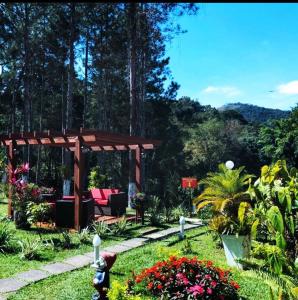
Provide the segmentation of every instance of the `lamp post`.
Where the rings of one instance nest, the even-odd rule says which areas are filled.
[[[225,164],[226,167],[231,170],[231,168],[232,170],[234,166],[234,162],[230,160],[228,160]]]
[[[183,216],[181,216],[179,220],[180,226],[180,231],[179,235],[180,239],[184,239],[184,233],[185,217]]]
[[[92,267],[97,267],[96,262],[99,258],[99,250],[101,243],[101,239],[99,235],[97,234],[96,234],[93,239],[94,255],[94,261],[92,265]]]

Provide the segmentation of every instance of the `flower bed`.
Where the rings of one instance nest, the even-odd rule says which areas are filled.
[[[165,299],[220,299],[218,300],[238,299],[238,293],[239,285],[230,279],[230,272],[214,266],[212,262],[199,260],[195,257],[190,259],[186,257],[178,258],[171,256],[169,260],[156,263],[155,265],[150,268],[145,269],[138,275],[134,276],[133,280],[128,280],[128,292],[134,294],[142,294],[151,295]]]

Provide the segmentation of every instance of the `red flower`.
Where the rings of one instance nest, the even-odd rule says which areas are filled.
[[[161,290],[163,287],[161,284],[158,284],[157,287],[157,289]]]
[[[149,282],[147,286],[147,287],[150,291],[153,287],[154,286],[152,282]]]
[[[231,281],[230,283],[235,289],[239,289],[240,287],[238,283],[234,281]]]

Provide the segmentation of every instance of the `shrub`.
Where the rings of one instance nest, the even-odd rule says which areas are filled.
[[[78,238],[80,242],[80,243],[85,244],[91,244],[91,240],[89,228],[87,227],[82,230],[82,231],[78,233]]]
[[[124,217],[122,217],[116,224],[115,222],[113,229],[113,233],[117,235],[121,235],[124,234],[127,228],[127,219]]]
[[[186,209],[181,206],[180,206],[173,208],[171,213],[172,217],[171,215],[171,221],[178,222],[180,218],[180,216],[188,216],[189,214],[189,213]]]
[[[20,246],[21,247],[20,258],[23,259],[32,260],[41,258],[40,257],[40,253],[42,246],[41,242],[38,240],[31,240],[27,238],[22,241],[19,240],[18,243]]]
[[[101,237],[104,237],[110,234],[111,232],[110,228],[108,226],[104,221],[99,221],[101,222],[93,222],[92,227],[92,228],[96,234],[97,234]]]
[[[0,252],[4,253],[12,250],[12,245],[13,233],[12,229],[9,228],[9,224],[6,220],[5,222],[0,222]]]
[[[52,210],[52,206],[48,203],[39,203],[29,202],[27,206],[27,213],[28,221],[31,225],[32,224],[39,222],[47,222],[51,220]]]
[[[123,284],[117,281],[113,281],[109,290],[107,294],[109,300],[139,300],[143,299],[139,296],[137,295],[131,295],[127,294],[127,289],[128,289],[127,285],[123,285]]]
[[[161,200],[160,198],[156,196],[152,196],[151,198],[150,196],[148,203],[148,207],[147,211],[149,215],[149,221],[152,226],[160,225],[161,221],[161,212],[160,208],[161,204]]]
[[[177,258],[173,256],[166,261],[160,261],[150,268],[144,270],[138,275],[134,277],[129,286],[131,292],[141,292],[156,297],[160,297],[168,299],[219,299],[232,300],[239,299],[237,292],[239,285],[230,279],[230,272],[214,266],[211,261],[200,261],[195,257],[191,259],[185,257]]]
[[[63,248],[65,249],[69,249],[71,248],[73,244],[72,243],[71,234],[66,230],[62,230],[61,233],[62,237],[62,241],[61,243]]]

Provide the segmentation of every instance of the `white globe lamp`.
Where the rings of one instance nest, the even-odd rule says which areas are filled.
[[[231,168],[232,170],[234,166],[234,162],[230,160],[228,160],[225,164],[226,167],[231,170]]]

